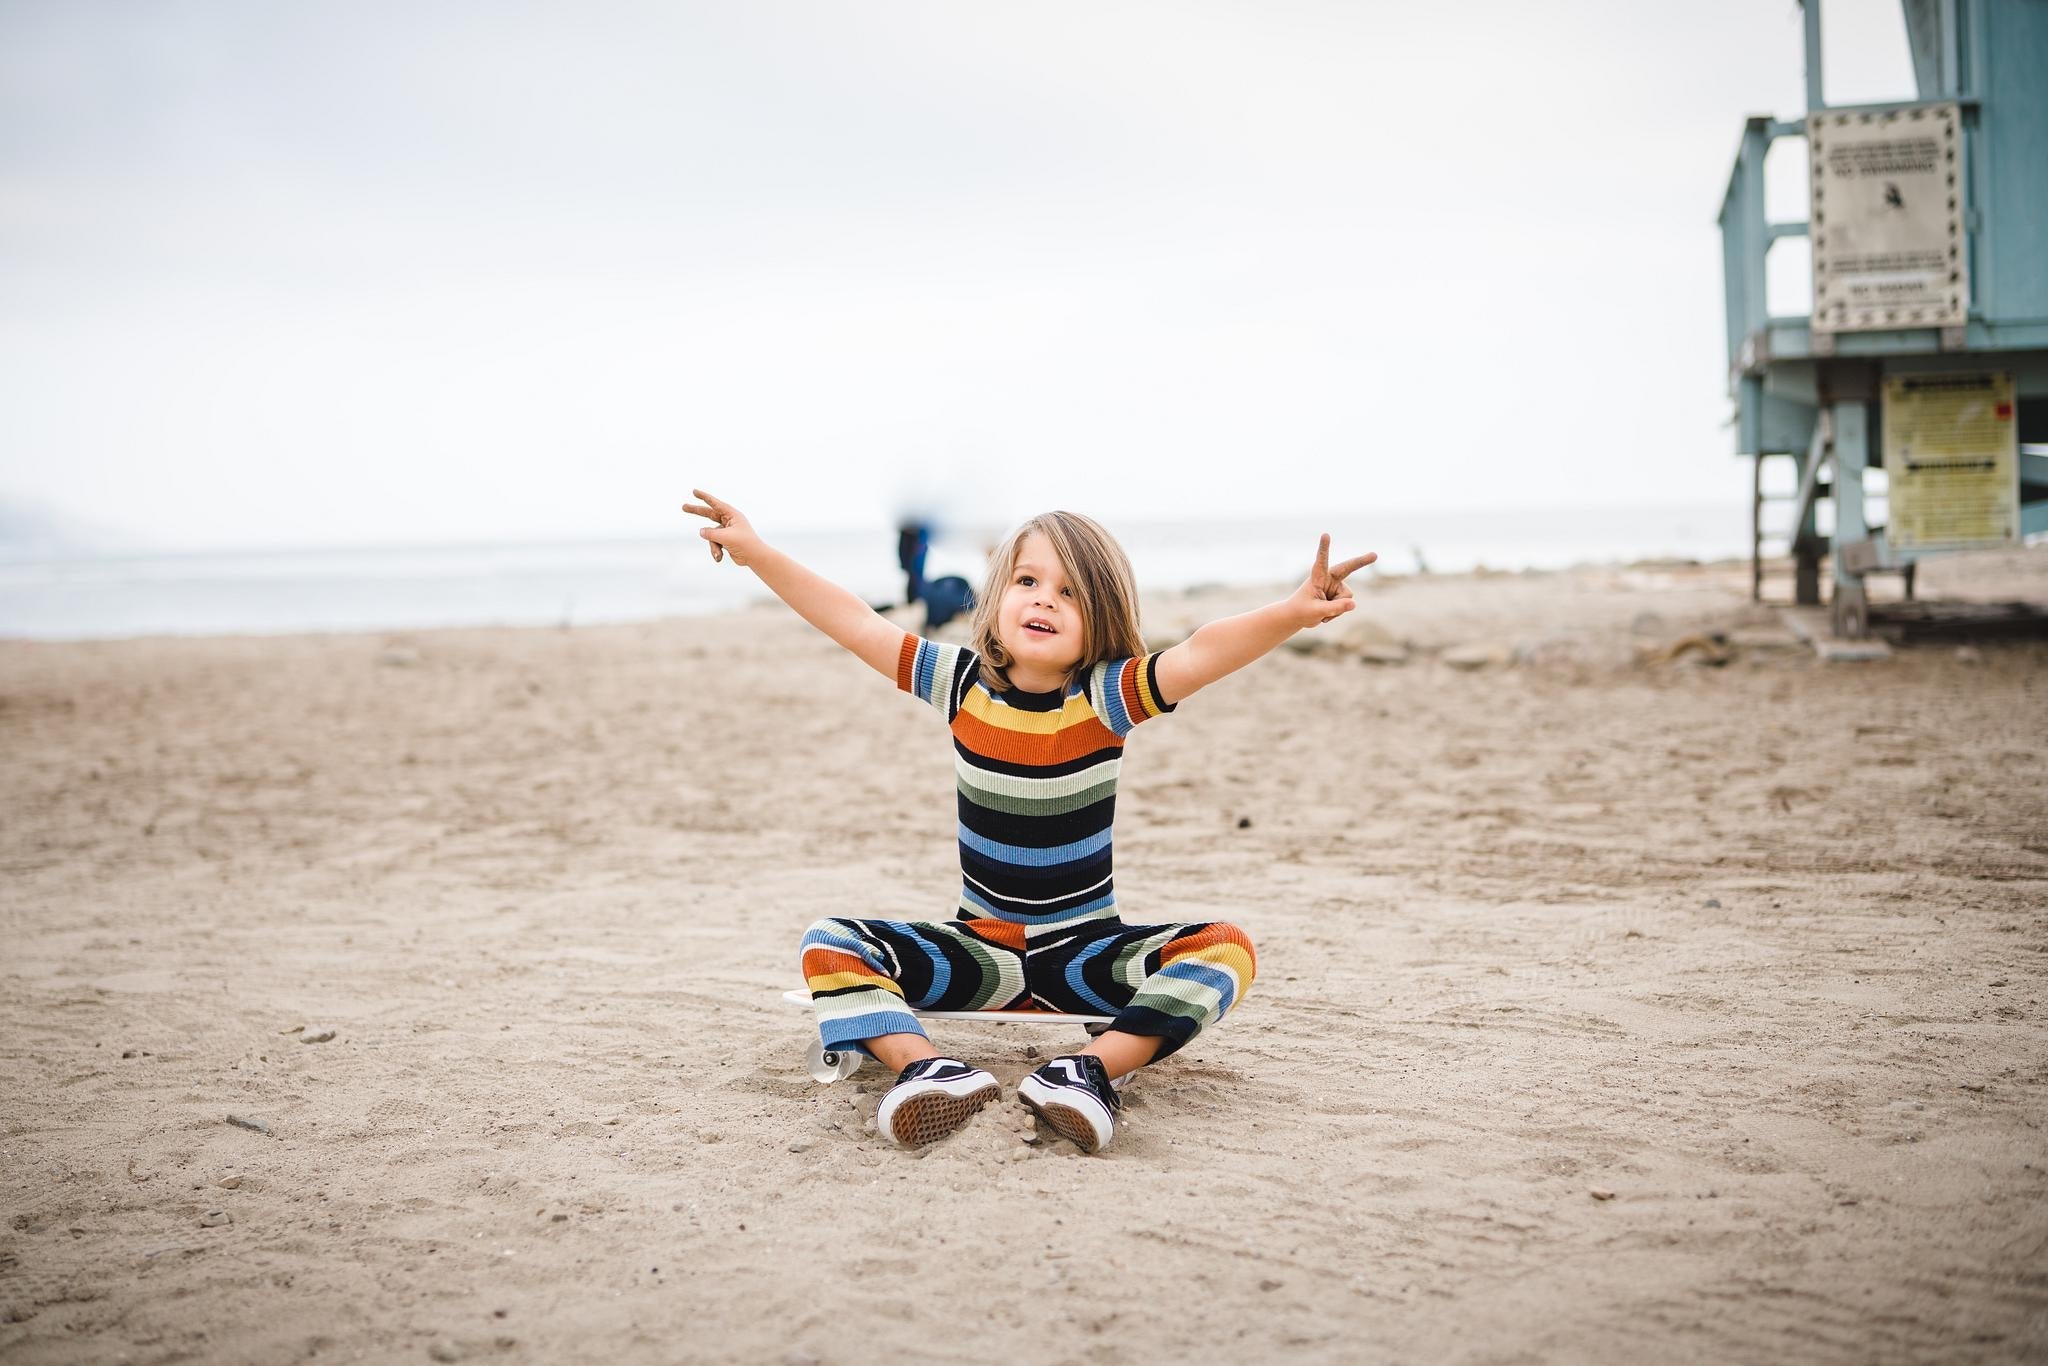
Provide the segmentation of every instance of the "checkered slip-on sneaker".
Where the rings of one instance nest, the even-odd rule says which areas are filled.
[[[914,1147],[930,1143],[958,1129],[979,1109],[1000,1096],[999,1084],[990,1073],[950,1058],[938,1057],[919,1060],[906,1067],[878,1107],[876,1121],[879,1130],[901,1146]]]
[[[1041,1066],[1018,1084],[1018,1099],[1057,1132],[1078,1145],[1084,1152],[1095,1153],[1108,1146],[1114,1133],[1114,1114],[1122,1102],[1100,1059],[1086,1054],[1057,1057]]]

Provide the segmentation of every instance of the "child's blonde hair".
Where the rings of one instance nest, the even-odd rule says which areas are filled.
[[[1037,514],[1014,529],[990,556],[989,571],[970,623],[970,644],[979,656],[981,680],[993,691],[1009,691],[1008,666],[1013,662],[997,637],[997,620],[1000,600],[1013,575],[1022,541],[1034,531],[1044,536],[1051,545],[1074,592],[1083,628],[1083,652],[1067,682],[1068,687],[1100,661],[1139,656],[1144,653],[1135,580],[1127,557],[1113,536],[1092,518],[1065,510]]]

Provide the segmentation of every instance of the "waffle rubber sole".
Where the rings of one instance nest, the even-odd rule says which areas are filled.
[[[974,1114],[999,1096],[999,1086],[992,1084],[959,1096],[936,1090],[906,1099],[896,1108],[889,1121],[890,1136],[899,1144],[906,1147],[917,1147],[933,1142],[959,1129]]]
[[[1019,1095],[1023,1104],[1060,1135],[1076,1144],[1081,1151],[1093,1154],[1106,1144],[1106,1140],[1099,1140],[1095,1126],[1086,1115],[1075,1108],[1054,1100],[1042,1105],[1027,1096]]]

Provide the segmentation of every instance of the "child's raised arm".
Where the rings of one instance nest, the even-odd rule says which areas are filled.
[[[1357,604],[1344,579],[1378,558],[1373,551],[1341,563],[1333,570],[1329,564],[1330,536],[1324,533],[1309,578],[1287,598],[1247,613],[1210,622],[1159,655],[1154,676],[1164,701],[1177,704],[1192,693],[1265,655],[1299,631],[1326,623],[1354,609]]]
[[[894,681],[905,632],[885,619],[849,591],[825,579],[763,541],[744,515],[731,505],[698,489],[692,493],[700,502],[683,504],[684,511],[716,523],[698,531],[709,544],[714,562],[730,555],[735,564],[748,568],[799,615],[884,676]]]

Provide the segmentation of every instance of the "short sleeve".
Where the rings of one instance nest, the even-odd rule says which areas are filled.
[[[1174,705],[1163,701],[1157,687],[1156,668],[1159,656],[1155,653],[1141,657],[1107,661],[1097,665],[1089,672],[1088,699],[1097,716],[1117,736],[1124,737],[1141,722],[1174,710]]]
[[[900,650],[897,668],[897,686],[918,697],[940,712],[950,724],[957,712],[965,689],[978,674],[979,656],[967,647],[930,641],[906,632]]]

